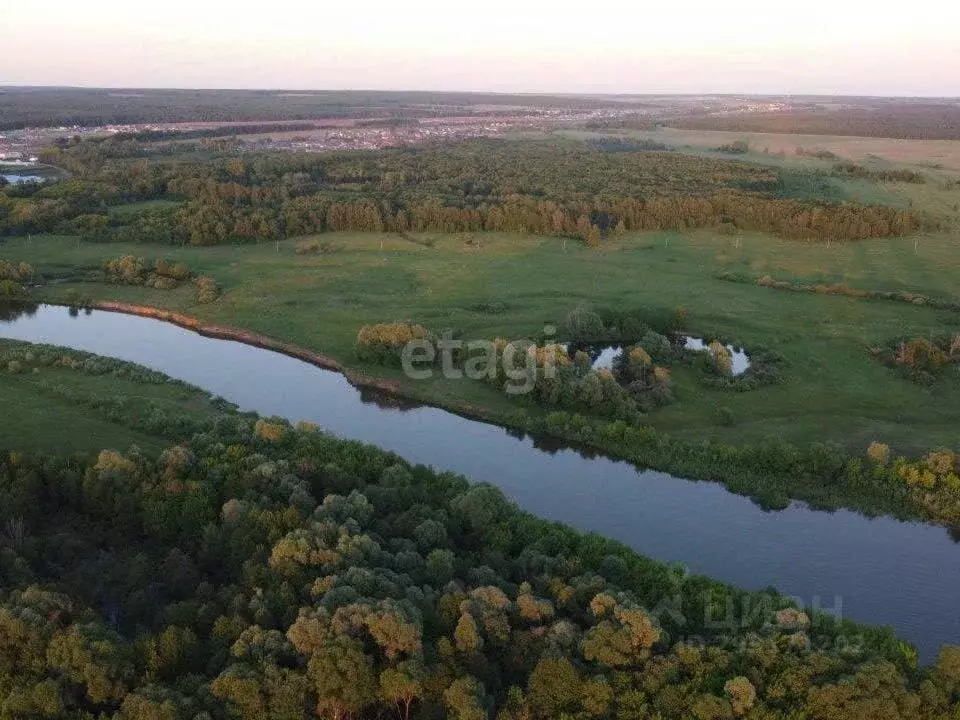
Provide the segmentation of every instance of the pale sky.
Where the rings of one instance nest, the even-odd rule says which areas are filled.
[[[774,0],[626,0],[388,0],[340,1],[144,0],[0,0],[0,83],[124,87],[467,90],[533,92],[683,92],[784,93],[960,96],[960,4],[954,0],[914,0],[908,3],[879,0],[813,0],[785,3]]]

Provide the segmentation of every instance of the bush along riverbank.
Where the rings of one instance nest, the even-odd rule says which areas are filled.
[[[781,509],[799,499],[818,509],[850,508],[871,515],[886,514],[905,519],[926,519],[949,526],[960,526],[960,454],[941,448],[920,459],[892,458],[889,448],[876,441],[858,457],[835,443],[815,443],[802,448],[774,438],[758,443],[735,445],[719,442],[690,442],[670,437],[648,424],[644,411],[672,401],[669,369],[656,363],[674,361],[700,366],[702,383],[712,387],[743,391],[781,380],[782,355],[764,350],[756,352],[758,373],[737,377],[731,374],[731,354],[720,341],[712,341],[704,352],[688,352],[648,326],[638,325],[636,331],[642,342],[624,346],[609,369],[593,369],[584,352],[569,353],[565,344],[518,344],[510,354],[507,341],[496,338],[475,354],[467,346],[443,361],[509,393],[521,383],[537,405],[553,411],[538,415],[519,410],[502,414],[494,421],[536,436],[549,436],[632,463],[643,469],[655,469],[688,478],[721,482],[731,491],[750,497],[766,508]],[[359,358],[393,367],[401,365],[408,343],[417,342],[423,367],[432,368],[440,364],[442,340],[422,325],[397,322],[362,327],[356,340]],[[578,328],[593,327],[578,336],[623,339],[617,326],[605,326],[598,315],[577,311],[567,318],[568,333],[576,337]],[[887,448],[882,456],[875,451],[879,447]],[[492,419],[481,410],[481,419]]]
[[[870,515],[886,514],[903,519],[922,519],[953,527],[960,526],[960,454],[950,449],[935,450],[918,460],[892,456],[888,447],[882,458],[868,451],[885,445],[873,443],[863,457],[854,456],[834,443],[814,443],[804,448],[773,438],[760,443],[737,445],[718,442],[695,443],[673,438],[648,425],[639,427],[622,421],[604,422],[573,413],[555,412],[539,417],[514,414],[510,423],[530,434],[555,437],[633,463],[642,469],[652,469],[691,479],[720,482],[733,492],[747,496],[769,509],[783,509],[793,500],[801,500],[818,509],[849,508]]]

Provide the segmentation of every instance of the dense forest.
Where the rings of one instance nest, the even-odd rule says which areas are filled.
[[[774,592],[748,593],[641,558],[617,543],[533,518],[511,506],[495,488],[407,464],[392,454],[326,435],[312,426],[225,412],[215,421],[156,416],[151,428],[177,442],[156,457],[134,448],[88,457],[0,453],[0,718],[375,718],[642,718],[716,720],[728,718],[952,718],[960,700],[960,650],[946,647],[931,668],[917,668],[915,653],[888,633],[796,609]],[[158,381],[154,372],[75,353],[66,359],[77,367]],[[21,373],[38,363],[65,362],[64,352],[20,345]]]
[[[901,138],[910,139],[960,140],[960,107],[956,103],[936,102],[905,102],[897,104],[880,102],[872,106],[857,106],[838,108],[824,108],[771,112],[730,113],[719,115],[700,115],[690,114],[670,120],[665,125],[682,129],[799,134]]]
[[[0,87],[0,130],[28,127],[95,126],[114,124],[139,124],[196,122],[306,120],[347,117],[351,118],[464,114],[478,114],[477,106],[490,106],[485,112],[499,112],[498,105],[513,116],[547,106],[565,108],[593,108],[611,104],[595,98],[566,96],[526,95],[506,95],[486,93],[352,91],[332,91],[136,89],[54,88],[46,87]]]
[[[501,231],[577,238],[596,246],[606,237],[629,231],[718,227],[721,231],[762,230],[797,239],[856,239],[909,234],[924,222],[915,212],[883,206],[819,201],[789,196],[789,186],[774,169],[745,163],[666,152],[617,148],[615,152],[574,141],[519,142],[487,140],[380,151],[319,154],[238,153],[230,146],[203,149],[204,157],[137,157],[142,150],[164,146],[126,138],[64,143],[43,152],[43,160],[74,173],[70,180],[46,186],[25,184],[0,190],[0,234],[63,232],[98,241],[121,239],[202,245],[236,241],[257,241],[331,231],[454,232]],[[119,222],[108,213],[110,205],[145,199],[181,200],[181,208],[144,211],[131,221]]]

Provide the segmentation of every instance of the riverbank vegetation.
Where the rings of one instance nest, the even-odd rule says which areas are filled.
[[[329,717],[586,718],[872,717],[879,704],[920,720],[949,717],[960,700],[959,650],[946,646],[935,664],[918,669],[914,650],[888,633],[794,608],[775,592],[747,593],[640,557],[616,543],[533,518],[510,505],[496,489],[407,464],[389,453],[275,419],[227,415],[160,453],[110,449],[84,457],[7,451],[0,453],[0,567],[6,591],[0,601],[0,686],[4,712],[15,717],[197,718]]]
[[[204,392],[137,365],[73,350],[0,339],[0,395],[3,399],[3,411],[0,415],[0,445],[29,451],[58,450],[62,452],[98,450],[112,444],[124,447],[136,445],[147,450],[162,448],[168,443],[189,438],[206,426],[208,422],[232,410],[227,404],[211,398]]]
[[[925,236],[916,251],[912,240],[875,241],[870,251],[847,246],[807,247],[763,236],[722,237],[710,234],[628,234],[599,252],[577,245],[517,235],[483,234],[480,245],[463,235],[417,235],[418,244],[396,236],[341,233],[332,236],[342,248],[333,254],[296,255],[294,240],[275,245],[163,249],[166,259],[217,279],[222,292],[215,302],[199,306],[192,287],[161,291],[142,286],[71,282],[32,289],[34,296],[67,302],[71,291],[89,299],[119,300],[184,312],[207,322],[244,328],[323,353],[352,369],[385,377],[419,401],[451,406],[463,402],[484,408],[494,418],[507,414],[517,403],[476,382],[410,381],[400,371],[358,360],[354,349],[358,327],[391,319],[409,319],[430,328],[457,330],[465,339],[537,337],[547,323],[559,328],[570,311],[582,303],[597,309],[641,307],[668,320],[680,305],[689,310],[688,333],[720,337],[729,344],[781,353],[786,362],[785,381],[746,394],[721,392],[703,386],[695,372],[677,367],[670,380],[683,401],[662,409],[648,420],[660,430],[687,440],[718,439],[732,444],[758,441],[773,433],[799,445],[830,440],[857,454],[873,440],[888,442],[906,455],[919,456],[936,446],[955,444],[960,388],[946,381],[934,395],[898,378],[870,357],[866,349],[886,343],[894,332],[914,338],[960,331],[960,318],[938,308],[898,302],[872,302],[828,294],[778,292],[752,284],[729,283],[715,276],[724,271],[828,283],[843,282],[852,287],[894,288],[931,297],[948,297],[960,281],[956,245],[947,238]],[[77,245],[74,238],[7,239],[0,252],[11,263],[27,262],[46,278],[74,278],[120,255],[145,255],[142,245]],[[716,423],[718,408],[725,407],[738,419],[735,427]]]
[[[486,383],[509,395],[528,395],[538,406],[642,423],[646,414],[675,401],[671,378],[672,367],[683,366],[709,388],[747,391],[782,381],[782,354],[757,349],[747,367],[735,374],[730,349],[715,338],[700,350],[688,347],[689,337],[681,334],[689,312],[680,307],[656,328],[647,323],[650,314],[642,310],[596,312],[580,306],[567,314],[559,329],[549,326],[550,336],[521,340],[464,338],[449,330],[439,332],[406,322],[380,323],[359,328],[355,350],[359,359],[402,369],[410,376],[428,377],[436,372]],[[609,363],[598,365],[592,355],[613,354]]]

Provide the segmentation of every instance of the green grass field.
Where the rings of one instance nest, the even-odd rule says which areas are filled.
[[[13,373],[6,367],[0,367],[0,394],[3,410],[0,414],[0,438],[4,449],[27,451],[95,452],[107,447],[123,451],[134,444],[147,451],[159,450],[171,444],[171,438],[162,434],[134,429],[130,421],[77,401],[77,397],[97,397],[105,406],[121,401],[125,406],[124,416],[143,417],[157,407],[170,416],[186,416],[198,420],[212,419],[223,412],[211,403],[207,394],[197,389],[177,384],[153,384],[110,374],[90,375],[60,367],[41,367],[37,372]],[[34,345],[0,339],[0,352],[14,349],[30,352]],[[72,394],[68,397],[52,388],[65,388]]]
[[[525,337],[561,320],[576,306],[641,308],[666,314],[681,305],[690,311],[690,331],[778,349],[788,358],[787,383],[747,393],[704,389],[691,374],[674,373],[679,402],[649,416],[658,428],[688,439],[714,437],[740,443],[775,434],[797,442],[831,439],[860,452],[873,438],[890,443],[896,452],[921,452],[937,445],[956,445],[960,416],[960,378],[947,376],[930,389],[914,385],[872,360],[867,349],[894,336],[960,332],[959,314],[900,303],[796,293],[722,281],[715,276],[725,270],[806,282],[830,281],[873,290],[903,290],[960,300],[960,243],[946,235],[883,240],[828,246],[787,241],[761,235],[732,237],[702,232],[637,234],[605,242],[600,251],[550,238],[502,235],[432,236],[433,247],[386,235],[342,234],[325,236],[341,249],[320,257],[295,255],[295,243],[172,249],[135,245],[80,245],[66,236],[7,240],[0,250],[0,258],[31,262],[38,270],[96,266],[106,258],[126,254],[181,260],[196,272],[215,276],[225,293],[213,304],[198,306],[192,286],[169,291],[88,283],[44,287],[43,296],[60,300],[71,287],[97,299],[115,299],[177,309],[210,321],[246,328],[332,355],[349,367],[400,379],[411,394],[434,403],[468,402],[498,413],[514,403],[488,387],[465,380],[414,382],[378,367],[363,367],[353,354],[354,337],[361,324],[410,319],[435,329],[456,328],[469,338]],[[729,407],[736,421],[731,428],[718,424],[718,408]],[[504,304],[505,312],[490,315],[475,308],[490,301]]]

